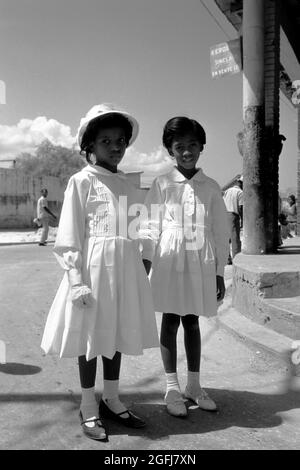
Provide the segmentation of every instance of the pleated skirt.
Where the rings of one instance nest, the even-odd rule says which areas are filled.
[[[186,241],[182,235],[182,230],[167,229],[162,233],[153,262],[150,281],[152,290],[155,310],[160,312],[171,313],[175,313],[181,316],[192,314],[200,316],[211,317],[217,315],[216,280],[216,263],[213,242],[209,237],[205,238],[204,243],[201,249],[188,249]]]
[[[92,237],[86,240],[83,252],[83,265],[82,270],[84,283],[91,288],[93,298],[92,307],[81,309],[74,306],[70,298],[70,291],[67,273],[63,277],[48,315],[41,344],[42,349],[48,354],[56,354],[62,357],[74,357],[85,355],[88,360],[100,355],[111,359],[117,351],[129,355],[141,355],[145,349],[159,346],[153,301],[149,281],[144,268],[137,242],[120,237]]]

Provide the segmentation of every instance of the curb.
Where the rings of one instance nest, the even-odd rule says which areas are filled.
[[[23,245],[38,245],[39,241],[16,241],[14,242],[0,242],[0,247],[3,246]],[[55,243],[54,242],[54,240],[51,240],[47,242],[47,245]]]
[[[258,348],[280,360],[283,360],[288,366],[290,363],[291,345],[295,340],[257,323],[256,323],[245,316],[232,306],[232,299],[231,295],[233,278],[225,280],[226,295],[222,304],[218,310],[218,314],[215,320],[216,327],[222,328],[239,340],[245,342],[250,346]]]
[[[261,349],[265,352],[271,354],[277,358],[283,360],[287,363],[289,362],[288,356],[291,352],[291,345],[294,340],[290,338],[256,323],[250,320],[235,309],[232,305],[231,298],[226,298],[218,312],[218,316],[215,321],[217,325],[227,331],[238,339],[248,343],[248,345],[256,347]]]

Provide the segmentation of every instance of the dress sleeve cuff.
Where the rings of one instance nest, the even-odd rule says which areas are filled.
[[[225,266],[217,266],[216,275],[223,277],[224,277]]]
[[[77,269],[75,268],[73,268],[68,271],[68,276],[70,285],[73,286],[77,285],[82,284],[82,276],[81,272]]]

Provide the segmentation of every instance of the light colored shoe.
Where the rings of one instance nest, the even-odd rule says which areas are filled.
[[[207,411],[215,411],[217,410],[217,406],[215,402],[211,399],[205,390],[200,387],[200,391],[196,396],[191,394],[186,387],[185,392],[185,397],[195,402],[199,407],[200,408]]]
[[[183,399],[181,393],[176,390],[171,390],[166,393],[166,394],[164,399],[166,404],[168,413],[173,416],[180,417],[186,417],[187,415],[187,411],[184,400]]]

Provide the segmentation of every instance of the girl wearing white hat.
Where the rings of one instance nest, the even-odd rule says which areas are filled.
[[[143,264],[137,241],[123,233],[130,220],[121,202],[125,198],[127,207],[137,202],[136,190],[118,168],[128,146],[134,142],[138,133],[138,123],[131,115],[110,105],[102,104],[93,107],[81,121],[78,131],[78,144],[87,157],[88,165],[70,178],[66,191],[54,250],[55,254],[65,273],[49,313],[41,346],[48,353],[57,353],[61,357],[78,357],[82,396],[80,416],[83,431],[90,439],[107,440],[107,431],[99,417],[106,417],[132,428],[143,427],[146,423],[127,409],[119,399],[119,376],[122,353],[130,355],[141,355],[145,348],[155,347],[159,345],[150,285]],[[99,408],[95,396],[95,386],[97,358],[102,355],[104,382],[103,393]]]

